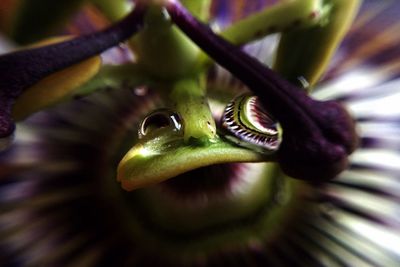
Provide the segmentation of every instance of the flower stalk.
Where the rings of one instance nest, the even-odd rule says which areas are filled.
[[[196,19],[178,2],[178,1],[170,0],[166,6],[173,22],[218,63],[230,71],[260,97],[262,103],[281,124],[283,129],[283,141],[278,154],[278,162],[285,173],[295,178],[313,181],[330,180],[347,167],[347,156],[353,152],[357,145],[357,136],[353,120],[344,108],[339,104],[333,101],[325,102],[319,102],[308,97],[304,91],[296,87],[262,64],[225,40],[213,33],[211,29]]]
[[[204,86],[202,86],[201,82],[196,79],[184,79],[186,80],[181,80],[174,84],[170,94],[170,97],[176,110],[183,120],[184,134],[184,141],[196,144],[206,144],[215,139],[217,131],[216,127],[205,93]]]

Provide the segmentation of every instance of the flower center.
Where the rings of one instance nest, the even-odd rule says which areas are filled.
[[[114,216],[123,217],[124,221],[116,222],[116,227],[125,229],[132,239],[140,243],[144,251],[157,251],[158,255],[177,255],[177,251],[183,257],[194,257],[199,253],[217,253],[229,246],[236,249],[249,245],[256,240],[274,240],[283,227],[284,223],[290,221],[290,217],[295,214],[299,203],[297,195],[305,189],[304,185],[286,177],[280,173],[276,164],[270,163],[223,163],[194,169],[157,184],[127,192],[121,188],[111,175],[104,176],[104,192],[108,195],[112,192],[112,212],[119,212]],[[124,118],[118,129],[112,128],[111,134],[107,138],[115,143],[107,146],[115,154],[109,154],[104,158],[104,162],[117,162],[121,156],[134,142],[141,141],[137,137],[136,129],[140,122],[154,106],[163,107],[162,101],[149,90],[149,95],[135,101],[135,106],[127,103],[128,107],[120,104],[119,110],[125,110],[126,114],[120,117]],[[221,107],[213,106],[217,111]],[[135,116],[129,115],[134,112]]]

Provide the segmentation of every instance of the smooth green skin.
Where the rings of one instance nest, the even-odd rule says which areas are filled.
[[[185,143],[189,143],[201,145],[201,144],[206,145],[214,140],[217,132],[215,122],[213,117],[207,100],[204,82],[202,83],[197,79],[183,79],[185,80],[180,80],[173,85],[170,96],[174,108],[183,119],[184,137]]]
[[[150,9],[145,19],[145,28],[131,40],[130,44],[134,51],[138,59],[138,63],[148,72],[157,79],[172,81],[195,74],[200,72],[199,59],[201,52],[198,47],[175,26],[171,23],[162,6],[163,0],[152,0],[154,3]],[[198,18],[205,21],[208,19],[208,12],[211,3],[210,0],[185,0],[181,3],[194,14],[197,14]]]
[[[140,141],[128,151],[119,164],[117,173],[117,179],[121,184],[122,188],[129,191],[155,184],[189,171],[198,168],[216,164],[231,162],[261,162],[271,160],[273,156],[259,154],[247,149],[238,147],[218,138],[206,146],[190,145],[185,144],[182,136],[175,132],[161,130],[153,138],[144,141]]]
[[[212,0],[181,0],[181,2],[191,13],[196,15],[200,20],[204,21],[208,21],[209,17],[209,12],[211,5]]]
[[[175,26],[168,19],[163,12],[162,8],[156,6],[150,9],[145,19],[145,28],[131,40],[130,44],[134,51],[138,61],[142,68],[148,72],[157,79],[172,81],[190,75],[194,75],[198,73],[197,62],[200,52],[199,48],[192,42]]]
[[[120,19],[124,17],[127,13],[129,13],[132,7],[132,6],[128,1],[124,0],[90,0],[93,4],[107,16],[107,18],[111,20],[111,21],[115,21]]]

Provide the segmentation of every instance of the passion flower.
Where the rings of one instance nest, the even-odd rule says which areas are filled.
[[[250,102],[241,102],[237,95],[250,94],[249,87],[236,79],[249,75],[245,72],[233,76],[217,65],[172,24],[169,16],[160,5],[167,1],[153,1],[144,18],[144,28],[129,43],[137,61],[122,64],[113,58],[113,51],[102,55],[116,65],[104,65],[91,80],[74,88],[74,99],[34,114],[17,124],[15,142],[0,154],[0,201],[3,207],[0,213],[0,258],[5,266],[310,266],[396,266],[399,258],[398,244],[397,187],[396,177],[400,160],[393,148],[398,147],[398,107],[389,105],[398,101],[398,66],[391,59],[399,55],[397,38],[390,38],[376,47],[377,33],[395,23],[388,18],[396,19],[397,3],[383,7],[377,2],[366,2],[358,18],[337,53],[325,77],[315,85],[313,81],[321,70],[315,70],[315,62],[324,59],[312,53],[305,78],[314,90],[314,97],[323,100],[338,100],[351,112],[359,129],[360,146],[350,158],[349,168],[332,181],[327,181],[323,175],[318,186],[286,177],[274,162],[276,158],[275,149],[260,149],[255,139],[246,139],[222,126],[234,105],[233,121],[254,133],[265,132],[284,144],[287,132],[296,135],[279,110],[270,109],[270,103],[263,101],[271,91],[266,90],[250,97]],[[183,1],[186,7],[204,21],[213,17],[216,24],[234,23],[220,34],[240,46],[251,55],[264,61],[270,61],[275,53],[276,36],[268,37],[255,45],[246,45],[249,40],[270,32],[258,26],[253,29],[257,34],[242,34],[234,28],[248,24],[248,19],[233,23],[231,9],[240,6],[241,1],[228,5],[214,0],[211,14],[207,1]],[[283,31],[277,59],[287,55],[287,40],[301,33],[319,42],[312,26],[328,23],[319,21],[330,10],[342,10],[346,2],[330,1],[319,14],[312,12],[322,1],[291,1],[287,3],[269,6],[259,14],[274,14],[282,9],[309,19],[304,27],[273,16],[274,27]],[[287,92],[283,96],[301,115],[290,110],[287,117],[308,115],[319,130],[326,124],[319,122],[298,103],[305,95],[296,85],[298,67],[304,64],[293,61],[275,68],[282,75],[272,85],[285,83],[300,100],[293,100]],[[238,63],[257,64],[236,48],[221,53],[238,55]],[[156,40],[164,40],[166,54],[156,61],[153,53],[160,55],[160,42],[149,42],[151,36]],[[260,1],[245,1],[246,7],[260,8]],[[169,69],[165,67],[165,59],[176,58]],[[319,175],[307,167],[312,180]],[[307,44],[307,39],[299,38],[299,44]],[[363,27],[363,23],[372,21],[371,27]],[[368,57],[363,51],[374,51]],[[116,178],[124,185],[122,190]],[[274,97],[282,95],[272,91]]]

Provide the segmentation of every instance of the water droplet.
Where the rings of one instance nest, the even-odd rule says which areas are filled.
[[[226,107],[222,119],[222,127],[227,131],[226,139],[230,140],[239,145],[253,149],[260,152],[268,152],[277,150],[280,143],[278,124],[262,106],[259,102],[258,97],[244,94],[231,101]]]
[[[298,80],[300,85],[305,89],[308,89],[310,85],[306,78],[302,76],[298,76],[300,77],[297,77],[297,81]]]
[[[168,129],[175,132],[178,132],[182,130],[182,122],[180,116],[176,113],[168,109],[160,109],[151,113],[144,118],[140,124],[138,134],[140,139],[150,135],[154,132],[160,129]]]

